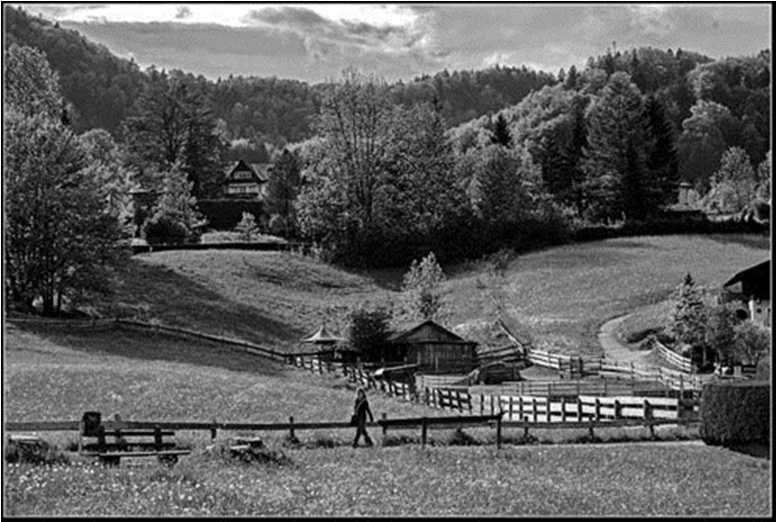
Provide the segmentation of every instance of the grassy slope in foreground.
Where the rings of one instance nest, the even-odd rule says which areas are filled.
[[[182,459],[171,472],[155,466],[140,468],[102,468],[93,466],[9,467],[6,476],[6,513],[17,515],[244,515],[294,515],[305,516],[392,515],[469,515],[766,516],[770,513],[769,462],[706,446],[624,445],[605,447],[483,447],[436,448],[402,447],[353,450],[349,448],[285,451],[294,462],[283,466],[230,464],[198,454]]]

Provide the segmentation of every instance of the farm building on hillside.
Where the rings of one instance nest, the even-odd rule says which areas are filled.
[[[477,365],[476,347],[477,343],[465,340],[461,337],[431,320],[427,320],[407,330],[395,333],[390,336],[388,340],[394,351],[404,362],[417,365],[417,372],[427,374],[435,374],[466,373],[472,371]]]
[[[724,298],[725,301],[739,301],[742,305],[741,313],[755,323],[771,328],[771,297],[770,293],[771,259],[751,267],[736,274],[723,285],[726,294]]]
[[[269,176],[270,164],[249,164],[242,160],[239,160],[227,168],[226,179],[223,184],[224,196],[228,198],[253,199],[263,199],[266,194],[266,187]]]

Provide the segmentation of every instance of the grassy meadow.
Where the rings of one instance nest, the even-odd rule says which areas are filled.
[[[600,354],[596,334],[600,325],[612,317],[637,311],[638,315],[619,332],[624,337],[653,326],[661,318],[653,310],[666,310],[666,301],[688,272],[702,285],[719,286],[734,273],[769,256],[769,237],[754,235],[686,236],[643,236],[565,245],[509,258],[501,276],[495,276],[490,263],[483,261],[444,267],[449,279],[442,290],[447,324],[480,343],[497,344],[505,342],[494,338],[498,302],[502,303],[504,319],[518,332],[532,338],[537,346],[565,353]],[[345,334],[349,309],[365,301],[399,307],[402,270],[350,272],[295,253],[215,250],[211,251],[170,251],[135,256],[121,275],[116,301],[101,306],[104,313],[129,315],[207,332],[241,338],[291,352],[299,348],[297,340],[317,327],[323,321]],[[407,323],[407,317],[399,314],[400,322]]]
[[[229,463],[203,452],[186,457],[170,470],[156,466],[108,468],[86,464],[45,467],[6,465],[6,513],[10,515],[87,516],[113,515],[288,516],[438,516],[442,515],[563,516],[766,516],[770,513],[769,462],[707,446],[661,445],[624,445],[618,446],[510,447],[404,447],[361,449],[340,448],[284,450],[291,462],[284,465]]]
[[[451,446],[451,432],[432,431],[429,448],[419,447],[417,431],[390,432],[384,440],[377,428],[369,429],[378,447],[354,450],[348,447],[351,429],[298,433],[302,446],[286,447],[281,433],[261,435],[267,446],[288,456],[287,463],[246,464],[209,453],[207,432],[178,431],[176,438],[195,449],[170,470],[149,459],[124,461],[119,468],[107,468],[77,458],[68,464],[38,466],[4,463],[5,515],[69,516],[144,515],[150,516],[205,515],[476,515],[763,515],[769,513],[768,462],[746,456],[696,444],[543,446],[516,445],[519,434],[506,430],[506,445],[498,452],[493,445],[493,429],[469,430],[476,446]],[[340,377],[314,375],[223,347],[140,332],[68,332],[56,328],[22,327],[5,325],[4,410],[6,421],[75,419],[88,409],[133,420],[201,420],[285,422],[290,414],[300,421],[346,420],[349,416],[354,393]],[[369,393],[373,413],[390,417],[451,414]],[[62,447],[74,446],[75,433],[43,433],[43,438]],[[549,442],[561,433],[535,431],[540,443]],[[621,438],[624,433],[598,433],[604,440]],[[381,447],[403,439],[417,444]],[[221,432],[220,441],[236,434]]]

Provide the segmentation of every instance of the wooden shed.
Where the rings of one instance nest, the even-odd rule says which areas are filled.
[[[456,334],[431,320],[427,320],[407,330],[396,333],[390,336],[388,340],[394,350],[406,363],[417,365],[417,372],[427,374],[447,374],[468,373],[477,366],[476,343],[465,340]]]

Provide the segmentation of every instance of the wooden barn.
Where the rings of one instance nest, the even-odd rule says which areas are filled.
[[[390,336],[388,340],[394,351],[405,363],[417,365],[417,372],[427,374],[461,374],[471,372],[477,365],[476,347],[477,343],[465,340],[461,337],[431,320],[427,320],[407,330],[396,333]]]

